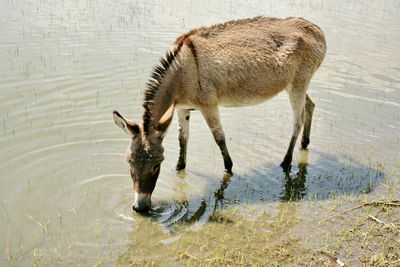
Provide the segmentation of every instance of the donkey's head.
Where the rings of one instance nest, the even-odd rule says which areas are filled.
[[[141,126],[123,117],[117,111],[113,111],[113,115],[116,125],[132,138],[126,153],[126,159],[130,166],[130,170],[135,196],[133,207],[133,210],[142,212],[143,211],[147,211],[151,205],[151,195],[155,187],[158,176],[159,176],[161,163],[164,159],[163,154],[162,140],[173,115],[166,121],[161,119],[160,121],[151,127],[151,131],[144,133],[142,124]]]

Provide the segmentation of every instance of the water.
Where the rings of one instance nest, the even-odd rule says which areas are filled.
[[[334,196],[370,193],[386,179],[399,161],[400,141],[398,133],[400,129],[400,3],[396,1],[321,1],[190,1],[185,3],[165,1],[38,1],[21,1],[3,0],[0,4],[0,87],[1,93],[0,180],[0,218],[2,263],[33,264],[112,264],[167,260],[173,264],[187,248],[199,247],[199,238],[214,237],[224,231],[232,239],[218,249],[227,249],[243,245],[243,231],[236,222],[246,222],[267,240],[274,240],[293,227],[301,227],[296,211],[298,206],[308,201],[324,201]],[[291,132],[291,111],[286,93],[258,106],[236,109],[221,109],[221,116],[234,166],[234,177],[223,177],[222,158],[201,115],[197,111],[192,114],[186,174],[176,174],[174,167],[178,156],[177,125],[174,120],[164,141],[165,158],[158,183],[153,194],[154,209],[147,217],[131,212],[133,196],[128,166],[123,158],[129,140],[114,124],[111,113],[115,108],[137,122],[141,118],[143,91],[152,68],[179,35],[191,28],[258,15],[281,17],[302,16],[319,25],[325,31],[328,47],[326,59],[312,80],[309,93],[316,104],[309,154],[296,152],[291,175],[284,175],[279,166],[287,147]],[[278,217],[288,219],[284,227],[277,226]],[[308,165],[297,163],[308,157]]]

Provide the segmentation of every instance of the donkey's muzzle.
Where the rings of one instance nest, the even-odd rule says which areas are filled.
[[[151,206],[151,194],[141,193],[136,193],[135,191],[135,199],[132,209],[137,212],[145,212],[149,210]]]

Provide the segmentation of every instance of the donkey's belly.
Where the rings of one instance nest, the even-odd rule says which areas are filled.
[[[289,86],[283,86],[285,87],[280,87],[272,89],[270,88],[265,88],[256,90],[248,89],[232,91],[229,91],[222,95],[218,98],[218,105],[224,107],[233,107],[250,106],[259,104],[264,102],[270,99]]]
[[[234,107],[251,106],[259,104],[264,102],[271,98],[272,97],[259,97],[255,98],[247,97],[237,97],[233,98],[229,97],[222,97],[224,98],[220,98],[218,102],[218,105],[224,107]]]

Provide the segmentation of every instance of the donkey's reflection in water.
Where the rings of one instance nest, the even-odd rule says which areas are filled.
[[[135,194],[133,209],[137,211],[144,211],[150,208],[151,198],[160,170],[160,165],[164,158],[163,153],[162,141],[176,108],[178,114],[180,151],[176,169],[181,170],[186,167],[186,151],[189,134],[190,110],[199,110],[205,119],[222,154],[226,173],[232,174],[232,161],[228,151],[219,117],[218,106],[235,107],[253,105],[264,102],[285,89],[288,93],[293,112],[293,133],[285,156],[281,166],[286,172],[290,168],[293,152],[299,133],[303,129],[301,145],[305,150],[310,142],[309,138],[314,104],[306,92],[310,79],[323,60],[326,50],[326,42],[322,31],[318,26],[302,18],[290,18],[282,19],[258,17],[254,18],[232,21],[208,27],[197,28],[186,33],[178,38],[170,50],[154,70],[145,94],[142,122],[138,125],[122,116],[114,110],[114,121],[132,138],[126,157],[130,165]]]
[[[214,188],[210,191],[206,191],[204,195],[194,199],[188,199],[188,193],[186,189],[179,193],[179,200],[175,200],[171,203],[159,203],[155,204],[152,209],[148,212],[141,214],[152,218],[162,224],[166,230],[171,231],[175,229],[178,224],[193,224],[196,228],[213,219],[214,213],[219,208],[224,208],[226,203],[225,192],[231,180],[230,181],[232,175],[228,174],[224,174],[218,185],[215,188],[213,184],[207,189]],[[186,173],[181,171],[178,175],[183,182],[186,177]],[[198,175],[207,179],[207,177],[200,174]],[[187,188],[187,185],[183,187]]]

